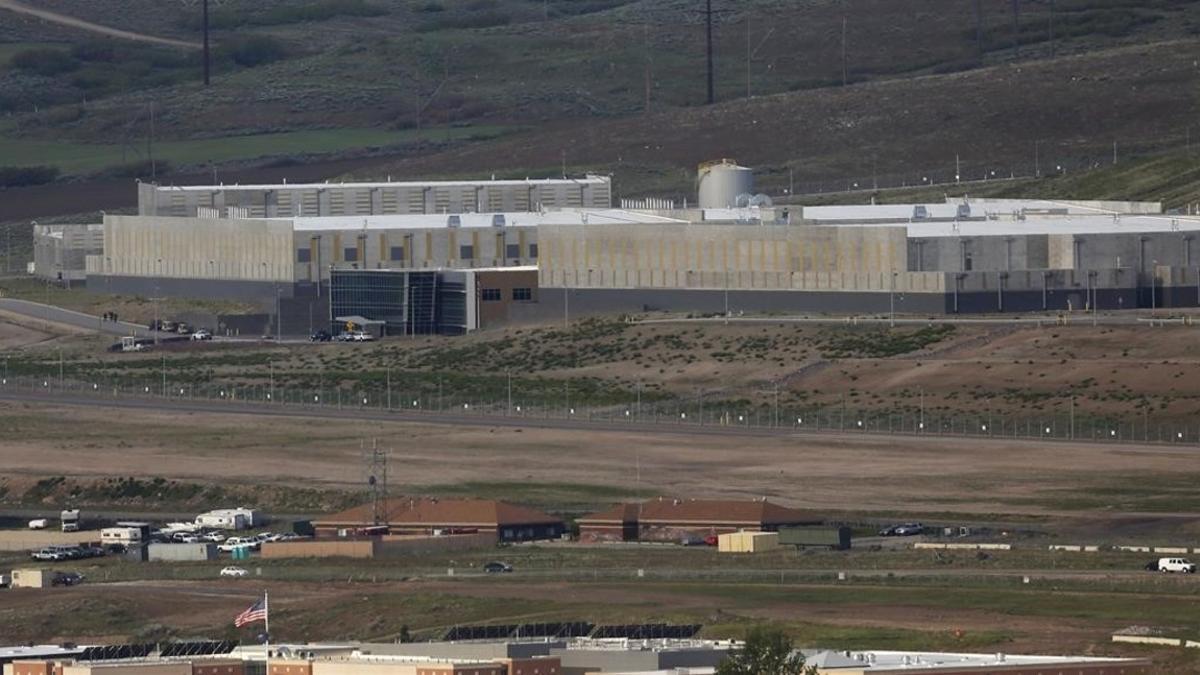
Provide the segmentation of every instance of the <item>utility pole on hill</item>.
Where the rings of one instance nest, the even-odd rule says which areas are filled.
[[[1020,26],[1019,22],[1020,10],[1020,0],[1012,0],[1013,18],[1013,51],[1014,59],[1019,58],[1020,54]]]
[[[203,0],[203,82],[205,87],[209,86],[210,82],[210,60],[209,37],[209,0]]]
[[[713,21],[712,0],[706,0],[706,37],[707,59],[707,103],[710,105],[715,103],[714,78],[713,43]]]
[[[984,56],[983,31],[982,22],[982,15],[981,0],[974,0],[974,5],[976,25],[976,44],[978,57],[978,61],[982,64]]]

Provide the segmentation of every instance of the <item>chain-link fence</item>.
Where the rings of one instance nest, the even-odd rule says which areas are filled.
[[[559,425],[643,427],[754,433],[817,433],[1029,439],[1200,445],[1200,423],[1156,420],[1147,413],[1138,418],[1097,416],[1073,410],[1017,415],[911,410],[892,412],[842,406],[807,407],[706,400],[702,398],[643,401],[634,392],[625,404],[578,405],[571,402],[569,387],[564,387],[562,399],[527,401],[518,396],[484,397],[444,387],[415,389],[388,385],[382,389],[335,387],[308,388],[255,384],[178,381],[165,368],[157,379],[139,382],[69,378],[61,371],[39,376],[20,375],[0,377],[0,391],[28,393],[31,397],[80,396],[102,400],[139,400],[183,403],[190,402],[268,409],[272,407],[333,411],[355,411],[382,419],[397,418],[516,420],[553,420]]]

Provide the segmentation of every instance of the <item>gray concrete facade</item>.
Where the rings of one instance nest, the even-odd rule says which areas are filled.
[[[610,177],[589,175],[583,178],[504,180],[294,184],[248,185],[165,186],[148,183],[138,183],[138,215],[148,216],[256,218],[420,214],[535,211],[546,208],[610,208],[612,200]]]

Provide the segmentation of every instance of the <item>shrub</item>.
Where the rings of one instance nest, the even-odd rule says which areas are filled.
[[[69,54],[59,49],[47,48],[36,48],[19,52],[11,58],[11,63],[14,67],[48,77],[75,70],[80,66],[79,62]]]
[[[17,187],[44,184],[54,181],[59,176],[59,168],[51,166],[31,166],[29,167],[0,167],[0,187]]]
[[[277,61],[285,56],[286,50],[281,42],[272,37],[255,35],[240,39],[227,46],[229,55],[232,61],[238,65],[246,67],[254,67]]]

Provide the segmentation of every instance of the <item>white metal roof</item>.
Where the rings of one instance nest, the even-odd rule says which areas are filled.
[[[932,203],[930,204],[876,204],[816,206],[803,206],[803,218],[808,220],[829,221],[878,220],[908,221],[913,218],[915,206],[925,207],[929,218],[954,218],[957,214],[958,204],[942,203]]]
[[[611,183],[610,176],[589,175],[583,178],[547,178],[462,180],[432,181],[330,182],[311,183],[239,184],[219,184],[178,186],[155,185],[156,190],[187,192],[192,191],[205,192],[239,190],[304,189],[329,188],[387,188],[410,187],[454,187],[564,185],[592,184],[597,185]]]
[[[1154,202],[1109,202],[1009,199],[978,199],[968,198],[971,217],[978,218],[990,215],[1011,216],[1015,213],[1024,212],[1034,215],[1041,211],[1076,216],[1124,214],[1150,214],[1161,211],[1161,204]],[[929,219],[954,219],[963,200],[958,198],[947,198],[945,202],[930,203],[833,205],[827,206],[803,206],[803,218],[816,221],[886,221],[907,222],[914,219],[914,209],[921,206]]]
[[[862,652],[851,652],[848,656],[821,667],[835,670],[839,668],[864,669],[911,670],[915,672],[956,667],[1052,666],[1067,666],[1075,664],[1120,664],[1131,659],[1083,656],[1052,656],[1030,655],[949,653],[885,651],[866,651]],[[813,662],[823,661],[818,653]],[[854,665],[841,665],[847,661],[854,661]],[[827,652],[823,654],[838,654]]]
[[[457,226],[464,228],[493,228],[494,216],[502,216],[506,227],[552,225],[667,223],[686,223],[687,221],[647,213],[615,209],[571,209],[539,212],[438,214],[415,214],[360,216],[296,217],[281,220],[291,220],[295,231],[367,230],[390,229],[422,229],[447,227],[453,217],[457,220]]]
[[[29,646],[0,647],[0,661],[9,661],[19,659],[36,659],[75,655],[83,652],[83,647],[67,648],[56,645],[36,645]]]
[[[1012,236],[1046,234],[1076,235],[1087,234],[1139,234],[1177,231],[1184,232],[1200,231],[1200,217],[1144,216],[1055,216],[1041,217],[1029,216],[1023,220],[1006,218],[978,221],[941,221],[937,222],[917,221],[903,224],[910,238],[963,237],[986,236]],[[865,226],[878,227],[880,224],[866,223],[858,225],[847,223],[837,225],[841,227]]]

